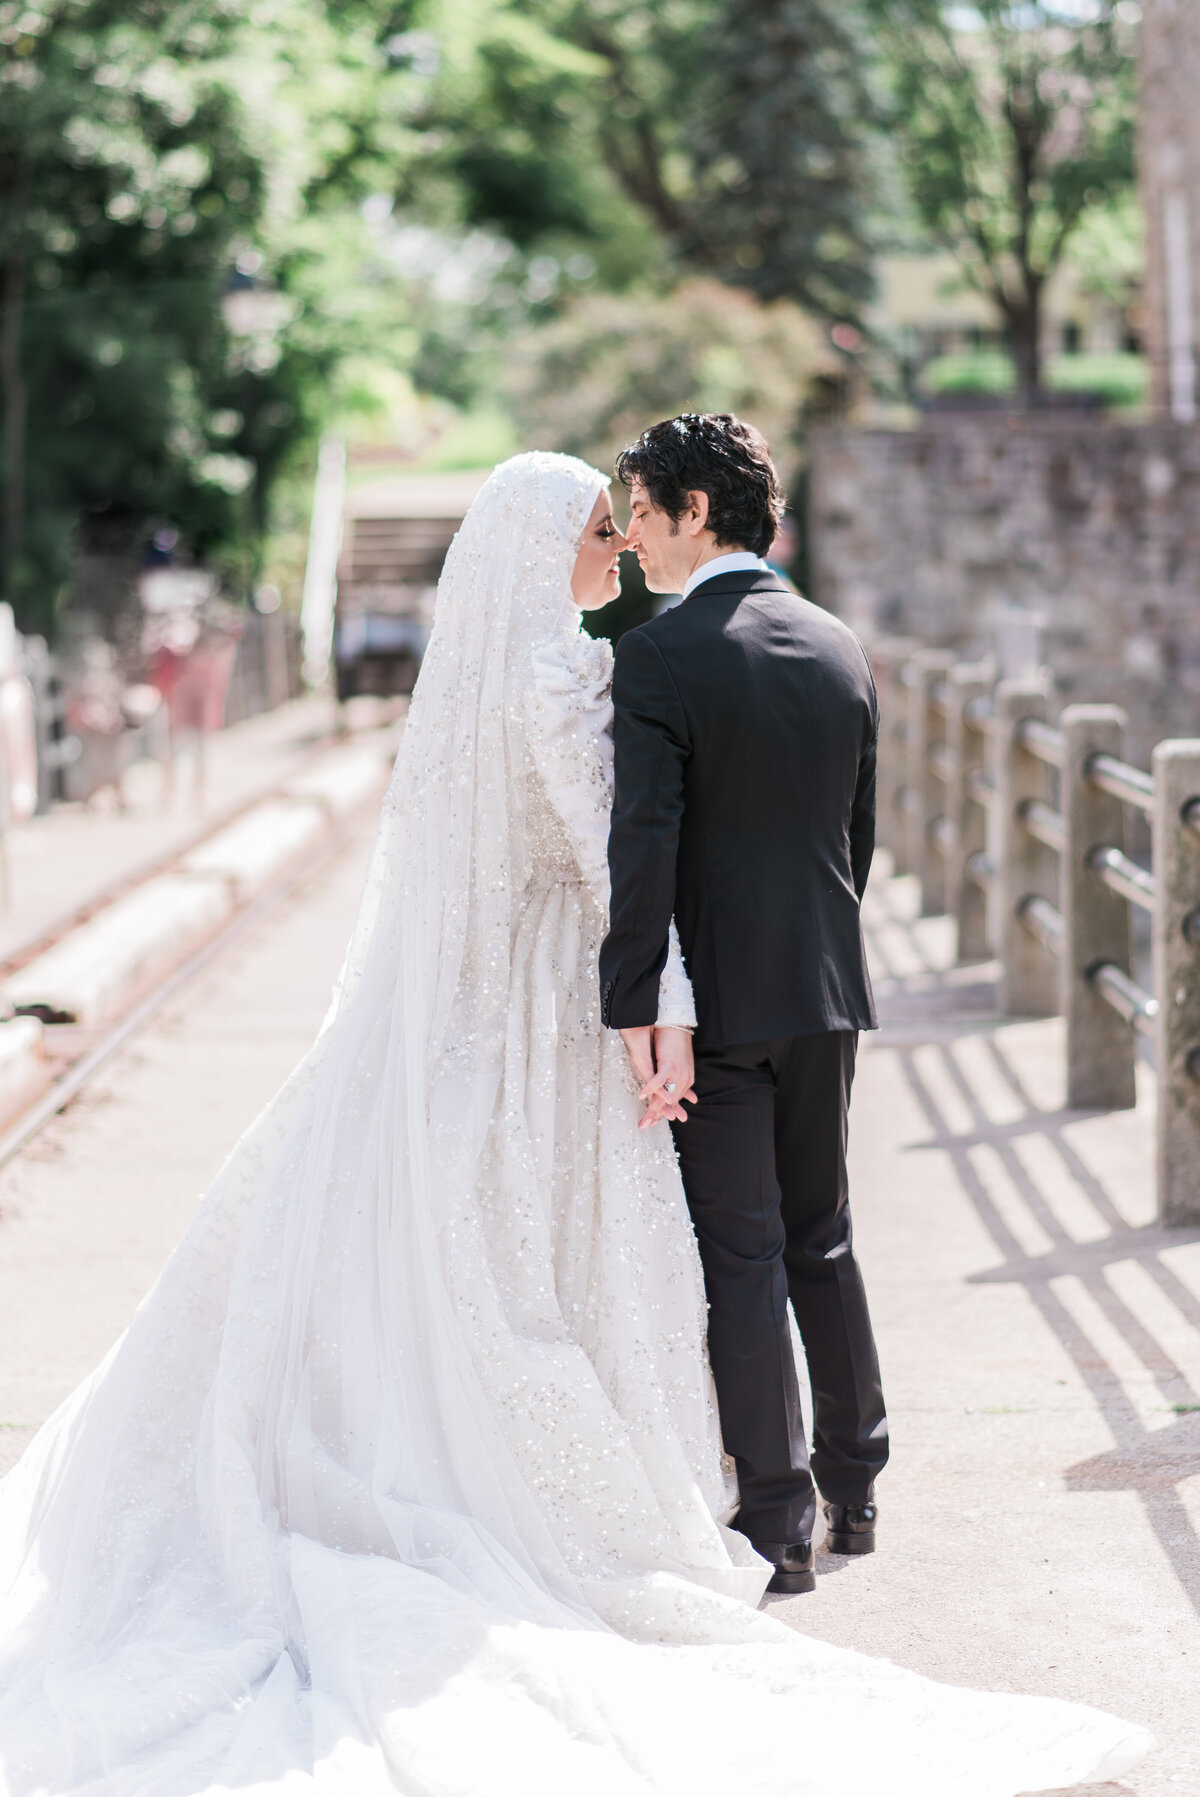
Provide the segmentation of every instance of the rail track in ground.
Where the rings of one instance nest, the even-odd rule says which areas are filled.
[[[133,1038],[146,1028],[168,1002],[266,920],[343,852],[375,799],[330,818],[329,826],[318,842],[300,856],[175,964],[167,967],[116,1016],[98,1025],[47,1022],[44,1031],[45,1057],[53,1070],[47,1086],[0,1132],[0,1169],[11,1161],[56,1117],[60,1115]],[[148,863],[112,883],[0,965],[0,982],[23,968],[120,899],[183,862],[188,855],[275,795],[268,791],[226,809],[158,862]],[[338,744],[335,737],[318,744],[296,772],[308,771]]]

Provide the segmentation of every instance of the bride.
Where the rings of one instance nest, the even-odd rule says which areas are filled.
[[[1122,1772],[1146,1751],[1143,1731],[1075,1705],[954,1690],[800,1635],[755,1610],[771,1569],[724,1522],[730,1501],[704,1354],[704,1304],[697,1256],[667,1132],[638,1130],[640,1108],[620,1043],[598,1020],[596,960],[607,900],[610,650],[580,634],[578,608],[613,596],[618,543],[603,476],[568,457],[529,453],[499,466],[483,488],[447,557],[431,641],[388,796],[360,914],[330,1013],[314,1047],[229,1159],[122,1341],[42,1429],[0,1491],[0,1789],[10,1797],[190,1797],[216,1792],[425,1797],[723,1797],[737,1787],[761,1797],[995,1797]],[[660,1022],[690,1023],[690,990],[675,947],[663,982]]]

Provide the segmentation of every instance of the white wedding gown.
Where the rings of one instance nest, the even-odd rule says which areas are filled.
[[[582,637],[567,598],[571,560],[602,478],[568,458],[532,455],[504,464],[485,486],[447,559],[433,636],[388,798],[363,908],[331,1013],[311,1053],[233,1153],[122,1341],[45,1426],[0,1489],[0,1789],[10,1797],[197,1797],[200,1792],[316,1797],[729,1797],[997,1797],[1121,1772],[1146,1750],[1144,1732],[1090,1709],[942,1687],[876,1660],[811,1641],[755,1610],[768,1569],[718,1520],[729,1502],[704,1356],[699,1266],[667,1131],[641,1132],[621,1043],[599,1024],[594,963],[604,925],[609,649]],[[667,1007],[691,1001],[674,954]]]

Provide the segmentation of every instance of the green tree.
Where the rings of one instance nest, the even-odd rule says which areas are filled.
[[[661,257],[653,224],[640,206],[631,206],[604,153],[603,124],[611,66],[573,27],[572,9],[547,0],[434,0],[423,10],[423,27],[398,36],[393,47],[427,75],[424,105],[412,115],[418,153],[398,172],[397,207],[439,226],[494,229],[525,258],[550,256],[562,267],[572,255],[585,257],[601,284],[620,288]]]
[[[366,192],[391,180],[412,136],[405,115],[415,82],[390,63],[384,44],[407,15],[384,0],[284,0],[256,10],[226,0],[0,0],[0,453],[4,486],[0,580],[26,627],[48,628],[73,564],[97,556],[127,569],[99,598],[110,610],[124,603],[141,544],[154,522],[174,524],[197,554],[224,562],[243,589],[251,577],[274,477],[326,405],[339,358],[374,336],[404,346],[399,279],[372,262],[372,243],[356,208]]]
[[[134,9],[108,0],[54,7],[37,1],[1,8],[0,242],[3,318],[0,390],[3,402],[3,590],[26,622],[46,626],[81,517],[89,534],[132,547],[136,519],[178,507],[186,488],[192,524],[201,533],[221,529],[238,479],[228,458],[205,469],[205,459],[224,448],[207,431],[207,393],[224,372],[225,333],[219,304],[221,280],[238,236],[250,232],[262,200],[262,168],[238,127],[236,98],[220,68],[221,36],[232,15],[218,0],[180,6],[146,0]]]
[[[686,21],[646,30],[644,7],[629,8],[623,20],[580,27],[608,56],[610,71],[605,137],[609,157],[632,201],[646,197],[681,262],[772,300],[789,299],[826,318],[854,318],[872,290],[867,202],[867,129],[879,115],[869,78],[871,64],[853,7],[824,0],[760,0],[751,8],[732,0],[690,7]],[[637,48],[657,35],[658,75]]]
[[[424,153],[406,168],[398,204],[494,228],[526,254],[554,258],[565,275],[558,293],[569,292],[571,267],[587,256],[599,285],[671,284],[690,273],[711,274],[769,299],[789,297],[828,317],[853,316],[870,289],[864,197],[866,128],[877,112],[864,71],[869,64],[850,12],[828,0],[766,0],[750,9],[732,0],[684,0],[670,7],[644,0],[491,0],[468,7],[460,0],[443,0],[429,9],[412,43],[439,62],[420,121]]]
[[[966,281],[996,306],[1025,403],[1034,402],[1042,389],[1041,330],[1044,289],[1090,209],[1108,207],[1134,179],[1135,65],[1129,7],[1102,0],[1093,8],[1018,0],[978,0],[971,8],[943,5],[937,0],[869,0],[894,87],[893,122],[915,211],[929,238],[955,255]]]

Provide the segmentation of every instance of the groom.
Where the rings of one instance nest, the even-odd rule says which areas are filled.
[[[633,507],[629,536],[652,592],[683,593],[683,603],[619,639],[614,673],[615,795],[610,839],[611,927],[600,954],[602,1019],[623,1035],[649,1106],[645,1122],[675,1112],[693,1085],[692,1041],[680,1030],[655,1030],[658,988],[674,914],[695,993],[694,1108],[672,1126],[704,1270],[709,1306],[708,1341],[725,1446],[736,1462],[741,1503],[734,1524],[777,1569],[768,1590],[790,1593],[814,1588],[815,1477],[824,1500],[827,1548],[846,1554],[874,1549],[873,1480],[888,1458],[887,1430],[876,1350],[851,1232],[846,1169],[847,1112],[859,1030],[876,1026],[858,911],[873,851],[877,705],[863,648],[843,624],[790,592],[764,561],[782,514],[782,497],[765,442],[753,428],[728,415],[685,415],[651,426],[616,462]],[[805,1348],[816,1416],[810,1469],[786,1308],[790,1297]]]

